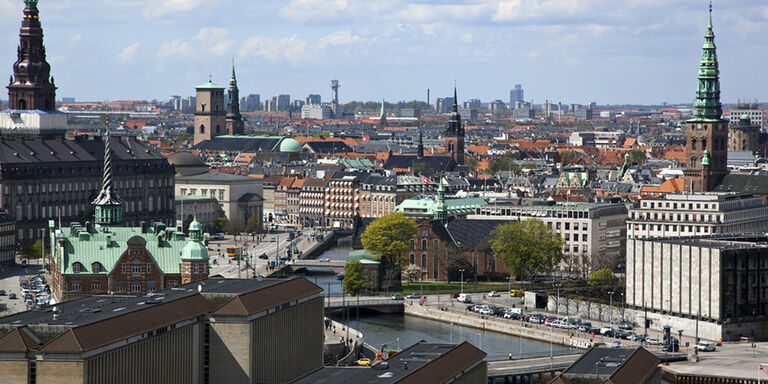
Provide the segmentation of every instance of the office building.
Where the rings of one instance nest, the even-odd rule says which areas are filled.
[[[516,102],[515,108],[513,111],[513,118],[518,121],[522,121],[533,120],[535,117],[535,111],[533,108],[532,104],[523,102]]]
[[[594,132],[573,132],[569,138],[569,144],[573,146],[605,148],[614,148],[622,145],[625,139],[625,135],[623,132],[603,131],[598,131]]]
[[[327,120],[332,118],[333,114],[332,108],[330,106],[318,104],[306,104],[301,109],[301,118],[304,119]]]
[[[593,110],[589,108],[587,108],[583,106],[578,105],[574,107],[573,111],[575,119],[579,121],[588,121],[593,119]]]
[[[137,297],[117,295],[100,295],[83,297],[40,310],[28,311],[0,318],[0,362],[4,382],[12,383],[129,384],[287,383],[320,369],[323,363],[323,301],[320,288],[303,278],[248,280],[211,278]]]
[[[624,262],[624,256],[627,233],[625,225],[627,218],[627,210],[624,204],[582,203],[565,203],[543,202],[533,205],[518,205],[511,202],[499,201],[493,204],[476,208],[474,213],[467,217],[471,220],[525,220],[533,217],[543,222],[561,236],[564,242],[563,250],[567,259],[559,267],[561,272],[586,276],[593,270],[605,267],[612,268]]]
[[[506,104],[501,100],[496,99],[488,105],[490,111],[496,113],[497,113],[506,109]]]
[[[510,94],[509,103],[510,107],[515,106],[517,102],[522,102],[525,100],[524,95],[524,91],[521,84],[516,84],[514,88],[514,89],[510,90]]]
[[[745,114],[753,124],[760,127],[761,131],[768,129],[767,122],[765,118],[766,111],[761,109],[756,101],[755,103],[740,103],[733,109],[729,110],[729,118],[732,123],[740,120]]]
[[[340,109],[339,102],[338,91],[340,87],[338,80],[331,80],[331,87],[332,91],[331,96],[331,107],[333,114],[333,118],[341,118],[342,112]]]
[[[729,137],[728,152],[741,151],[747,151],[753,153],[753,154],[758,152],[760,147],[760,135],[761,129],[760,125],[751,121],[748,114],[744,114],[737,120],[731,120],[729,127],[730,132]]]
[[[250,112],[261,110],[261,102],[259,94],[249,94],[241,103],[241,107],[244,107],[245,111]]]
[[[748,194],[726,193],[688,193],[684,194],[667,194],[658,198],[644,199],[635,207],[630,209],[627,224],[627,238],[682,237],[706,236],[714,234],[723,234],[768,231],[768,206],[764,204],[761,197]]]

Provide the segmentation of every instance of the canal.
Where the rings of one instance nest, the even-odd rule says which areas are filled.
[[[398,349],[407,347],[422,340],[437,343],[458,343],[467,341],[480,348],[488,354],[487,360],[507,359],[511,352],[514,358],[520,357],[549,356],[550,352],[555,355],[573,352],[570,348],[555,344],[461,326],[406,315],[379,315],[361,316],[358,321],[352,310],[350,314],[350,326],[363,333],[365,342],[375,347],[384,345],[388,348]],[[342,282],[334,276],[323,273],[314,273],[310,272],[304,276],[324,289],[323,295],[327,295],[330,288],[330,296],[342,296]],[[349,248],[333,248],[322,254],[319,258],[328,258],[332,260],[346,260],[349,253]],[[341,313],[337,313],[332,316],[336,321],[345,322]]]

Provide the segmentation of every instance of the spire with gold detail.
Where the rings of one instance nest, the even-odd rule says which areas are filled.
[[[712,22],[712,4],[710,0],[709,13],[709,20],[698,73],[698,85],[694,107],[693,120],[703,121],[710,120],[720,120],[722,116],[722,106],[720,100],[719,68]]]
[[[92,202],[95,206],[95,223],[102,225],[118,225],[122,223],[122,209],[123,201],[112,188],[112,168],[111,149],[108,125],[104,137],[104,146],[105,150],[104,157],[104,166],[102,187],[97,198]]]

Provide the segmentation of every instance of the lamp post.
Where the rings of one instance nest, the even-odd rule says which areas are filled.
[[[479,340],[479,344],[478,348],[482,350],[482,335],[479,333],[477,333],[478,338]]]
[[[461,269],[459,270],[461,274],[461,279],[460,283],[461,291],[460,293],[463,293],[463,284],[464,280],[463,278],[463,274],[465,270],[466,269]]]
[[[561,283],[556,283],[558,284],[555,284],[557,292],[556,309],[556,317],[558,317],[559,318],[560,292]]]
[[[510,276],[507,277],[508,282],[507,299],[508,303],[508,307],[511,308],[511,281],[512,277]]]
[[[616,335],[616,331],[613,328],[613,311],[612,300],[612,296],[614,293],[614,291],[609,291],[608,294],[610,295],[609,304],[609,320],[612,331],[613,329],[613,333],[614,339]]]

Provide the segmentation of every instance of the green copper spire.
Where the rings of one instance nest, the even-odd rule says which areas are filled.
[[[445,203],[445,187],[443,183],[443,178],[441,174],[440,177],[438,189],[437,202],[434,208],[434,219],[441,220],[446,220],[448,216],[447,213],[447,207]]]
[[[234,58],[233,56],[232,63],[232,72],[230,82],[230,86],[236,86],[237,84],[235,69]]]
[[[714,40],[715,36],[712,25],[712,4],[710,3],[708,28],[705,37],[705,42],[703,46],[703,50],[698,73],[698,85],[694,107],[693,120],[720,120],[722,116],[722,106],[720,101],[719,67],[717,58],[716,47]]]
[[[380,118],[385,118],[386,116],[385,101],[383,97],[382,100],[381,105]]]
[[[36,7],[38,3],[38,0],[24,0],[25,3],[27,7]]]
[[[702,159],[702,166],[709,166],[710,164],[710,160],[709,151],[707,150],[705,150]]]
[[[104,158],[103,179],[101,191],[97,197],[93,202],[95,206],[95,223],[102,225],[118,225],[122,223],[122,209],[123,201],[112,188],[112,169],[111,150],[109,132],[109,126],[107,126],[103,141],[105,149]]]

